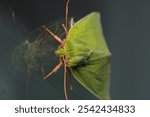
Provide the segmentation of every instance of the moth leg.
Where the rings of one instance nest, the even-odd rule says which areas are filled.
[[[62,46],[64,42],[56,35],[50,30],[46,27],[44,25],[43,27],[50,35],[54,37],[54,39],[56,39]]]
[[[67,67],[64,55],[62,58],[64,63],[64,95],[66,100],[68,100],[67,91],[67,85],[66,76],[67,78],[66,73]]]
[[[55,72],[61,67],[63,63],[61,59],[60,58],[59,64],[55,66],[55,67],[50,73],[46,75],[43,79],[46,80]]]
[[[71,73],[70,69],[67,67],[67,69],[69,76],[69,87],[72,92],[73,89],[72,82]]]

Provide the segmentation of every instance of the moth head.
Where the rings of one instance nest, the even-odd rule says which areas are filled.
[[[61,48],[56,51],[55,52],[56,56],[57,56],[61,57],[66,55],[66,50],[63,48]]]

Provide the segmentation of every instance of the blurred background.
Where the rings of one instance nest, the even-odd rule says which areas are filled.
[[[93,0],[70,0],[70,5],[69,16],[78,19],[93,11],[99,11],[101,14],[101,20],[105,37],[110,50],[112,53],[111,62],[112,66],[111,81],[110,91],[111,99],[150,99],[150,95],[149,91],[150,87],[150,56],[149,52],[150,48],[150,32],[149,34],[150,28],[150,1],[148,0]],[[34,30],[35,30],[40,26],[48,22],[54,22],[60,19],[64,19],[65,13],[65,0],[0,0],[0,99],[64,99],[63,91],[63,87],[62,68],[50,79],[46,81],[42,80],[41,73],[32,73],[31,78],[27,80],[27,71],[23,71],[15,72],[14,76],[14,70],[11,64],[11,55],[15,47],[24,41],[27,36]],[[72,92],[68,91],[68,95],[70,99],[98,99],[87,91],[74,80],[73,81],[73,88],[74,88]]]

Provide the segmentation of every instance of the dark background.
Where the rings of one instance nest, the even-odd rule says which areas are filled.
[[[112,64],[111,85],[110,89],[111,99],[150,99],[150,95],[149,91],[150,85],[149,86],[150,80],[150,56],[149,52],[150,46],[150,11],[150,0],[83,0],[70,0],[70,15],[76,18],[80,18],[92,11],[99,11],[101,14],[103,29],[105,37],[111,52],[112,52],[111,62]],[[12,52],[16,45],[22,42],[29,33],[30,32],[40,26],[48,22],[52,22],[59,19],[64,19],[65,13],[65,0],[3,0],[5,1],[0,0],[0,99],[63,99],[63,80],[61,72],[55,74],[53,79],[47,81],[43,81],[38,74],[35,74],[33,79],[30,79],[29,94],[28,98],[26,98],[26,73],[18,73],[15,79],[13,77],[13,71],[11,66],[10,57]],[[69,94],[70,99],[96,99],[96,98],[79,85],[75,80],[74,83],[74,89],[71,93],[70,91]]]

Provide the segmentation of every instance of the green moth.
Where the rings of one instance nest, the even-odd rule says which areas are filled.
[[[100,22],[100,14],[97,12],[93,12],[89,14],[77,22],[68,30],[67,17],[68,13],[67,7],[68,3],[66,6],[66,25],[64,28],[66,32],[66,37],[63,41],[49,30],[48,28],[44,27],[61,45],[55,53],[60,59],[60,60],[59,64],[43,79],[47,79],[52,73],[56,72],[59,67],[64,63],[64,85],[67,85],[66,84],[66,71],[69,70],[73,76],[78,82],[99,99],[109,99],[109,91],[110,71],[110,58],[111,54],[108,48],[103,35],[102,28]],[[65,86],[64,87],[65,95],[66,99],[68,99],[67,97],[66,90]]]

